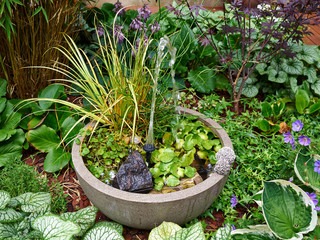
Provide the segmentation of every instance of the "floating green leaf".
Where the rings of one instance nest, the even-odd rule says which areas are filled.
[[[73,235],[78,234],[81,230],[79,226],[74,223],[70,221],[63,221],[59,216],[53,215],[47,215],[36,218],[33,222],[31,226],[35,229],[43,233],[43,239],[48,240],[66,240],[71,239]]]
[[[166,178],[167,186],[174,187],[179,185],[180,183],[179,179],[172,175],[170,175],[170,176]]]
[[[269,227],[274,234],[280,238],[285,239],[302,239],[303,234],[313,230],[317,223],[317,212],[312,208],[313,204],[309,196],[301,189],[292,183],[282,180],[275,180],[268,182],[264,182],[264,187],[262,195],[262,206],[264,217]]]
[[[158,157],[158,159],[162,162],[167,163],[172,161],[172,160],[175,156],[175,154],[173,150],[168,148],[164,149],[160,152],[160,153]]]
[[[162,224],[155,228],[151,230],[148,240],[166,240],[170,237],[174,235],[175,233],[176,232],[182,228],[178,225],[174,223],[170,222],[165,222],[165,220]]]
[[[315,191],[320,192],[320,174],[314,171],[314,165],[315,161],[320,159],[319,156],[312,156],[307,150],[303,150],[297,154],[294,165],[294,169],[296,174],[300,180],[301,181],[306,185],[312,187]]]

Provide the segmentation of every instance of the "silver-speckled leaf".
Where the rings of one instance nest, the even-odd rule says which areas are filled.
[[[5,191],[0,190],[0,210],[5,209],[5,208],[10,201],[11,198],[9,193]]]
[[[102,221],[104,222],[99,222],[95,224],[95,227],[101,226],[101,225],[105,226],[109,226],[112,227],[116,230],[122,235],[123,231],[123,226],[121,224],[114,222]]]
[[[14,210],[15,209],[7,208],[9,209],[0,210],[0,223],[5,223],[16,222],[21,220],[25,217],[22,214]]]
[[[197,223],[188,228],[184,228],[176,232],[174,236],[170,237],[168,240],[196,240],[194,239],[201,240],[205,240],[205,237],[203,229],[200,222],[197,222]]]
[[[51,197],[50,193],[41,192],[35,193],[30,193],[30,192],[21,195],[15,198],[21,203],[21,210],[25,212],[32,212],[39,211],[39,210],[47,208],[47,205],[50,205],[51,201]]]
[[[116,230],[112,227],[111,226],[107,226],[99,225],[101,226],[94,227],[87,232],[84,236],[82,240],[124,240],[123,236]]]

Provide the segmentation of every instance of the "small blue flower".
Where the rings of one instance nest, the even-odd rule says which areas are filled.
[[[318,204],[318,200],[316,199],[317,195],[314,193],[310,193],[306,192],[306,193],[310,198],[313,202],[315,206]]]
[[[283,133],[284,141],[286,143],[290,143],[294,142],[294,140],[292,134],[289,132],[285,133]]]
[[[302,130],[303,126],[303,123],[299,120],[298,120],[292,123],[292,130],[297,132]]]
[[[293,177],[290,177],[288,181],[291,182],[293,181]]]
[[[233,224],[229,225],[231,226],[231,231],[232,231],[236,230],[235,226]],[[225,227],[229,226],[225,224],[224,227]]]
[[[306,136],[303,135],[298,138],[299,140],[299,144],[303,145],[304,146],[308,146],[311,142],[310,138],[309,138]]]
[[[231,206],[232,208],[236,206],[238,202],[238,201],[235,195],[232,195],[231,201],[229,202],[231,202]]]
[[[315,207],[314,210],[319,211],[320,211],[320,207]]]
[[[314,169],[315,172],[320,174],[320,160],[319,160],[315,162],[314,165],[315,166]]]

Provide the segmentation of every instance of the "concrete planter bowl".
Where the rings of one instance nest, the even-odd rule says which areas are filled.
[[[95,178],[86,167],[80,154],[80,145],[74,143],[72,150],[72,158],[75,170],[81,186],[89,199],[102,212],[111,219],[124,225],[140,229],[151,229],[159,225],[164,221],[176,223],[180,225],[195,218],[205,211],[210,206],[220,193],[227,180],[228,176],[223,176],[215,173],[204,181],[193,187],[180,191],[163,194],[143,194],[126,192],[112,187]],[[220,125],[214,121],[195,111],[190,109],[178,107],[177,110],[182,114],[194,115],[199,116],[199,120],[211,127],[213,131],[220,139],[223,146],[232,148],[232,144],[230,138]]]

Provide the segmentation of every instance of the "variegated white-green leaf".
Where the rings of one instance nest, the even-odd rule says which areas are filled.
[[[312,90],[318,95],[320,95],[320,80],[318,80],[318,81],[311,85]]]
[[[5,209],[5,208],[10,201],[11,198],[9,193],[5,191],[0,190],[0,211],[1,209]]]
[[[231,232],[232,240],[252,240],[256,239],[263,240],[277,240],[279,239],[275,236],[273,234],[267,225],[257,225],[255,226],[249,226],[249,228],[247,229],[237,229]]]
[[[170,222],[165,222],[165,220],[162,224],[152,230],[149,235],[149,240],[163,240],[167,239],[171,236],[174,236],[175,232],[179,231],[181,228],[180,226],[174,223]]]
[[[70,221],[66,221],[62,220],[59,216],[53,215],[44,215],[46,216],[41,216],[37,218],[33,221],[32,226],[33,228],[42,232],[44,240],[69,240],[73,235],[78,234],[81,230],[79,226],[74,223]]]
[[[15,211],[14,209],[8,208],[9,209],[0,210],[0,223],[7,223],[14,222],[22,220],[24,216],[19,212]]]
[[[217,230],[214,235],[211,239],[212,240],[229,240],[233,239],[231,237],[231,233],[232,229],[231,226],[225,226],[227,227],[222,227]]]
[[[51,211],[51,207],[48,205],[47,204],[47,208],[43,208],[38,211],[32,213],[27,217],[26,218],[31,225],[32,225],[33,221],[38,217],[47,215],[51,215],[53,213],[49,212]]]
[[[9,224],[4,224],[0,223],[0,239],[17,239],[18,235],[17,237],[18,232],[14,227]]]
[[[21,210],[25,212],[33,212],[38,211],[42,209],[46,209],[48,204],[49,206],[51,202],[51,197],[50,193],[41,192],[35,193],[30,193],[30,192],[21,195],[15,198],[21,203]]]
[[[254,193],[253,199],[257,204],[258,206],[262,207],[262,193],[263,191],[262,190],[260,191],[255,194]]]
[[[103,226],[108,226],[112,227],[116,230],[122,235],[123,231],[123,226],[120,224],[115,222],[103,221],[101,222],[99,222],[94,225],[94,227]]]
[[[99,225],[101,226],[94,227],[87,232],[84,236],[82,240],[124,240],[123,236],[116,230],[112,227],[111,226],[107,226]]]
[[[274,180],[269,182],[265,182],[262,197],[262,208],[265,219],[271,231],[278,237],[282,239],[302,239],[304,234],[313,230],[317,223],[317,214],[314,209],[315,207],[311,199],[301,188],[290,182],[283,180]]]
[[[13,199],[12,197],[10,201],[7,205],[7,207],[11,208],[15,208],[20,205],[19,201],[16,201],[18,200],[14,197]]]
[[[80,226],[81,230],[78,236],[82,236],[89,228],[93,226],[95,221],[96,215],[99,209],[93,206],[89,206],[76,212],[67,212],[60,215],[60,216],[62,220],[69,220],[75,223]]]
[[[170,237],[168,240],[196,240],[194,239],[201,240],[205,240],[205,237],[203,229],[200,222],[197,222],[197,223],[187,228],[183,228],[176,232],[175,231],[175,235]]]

